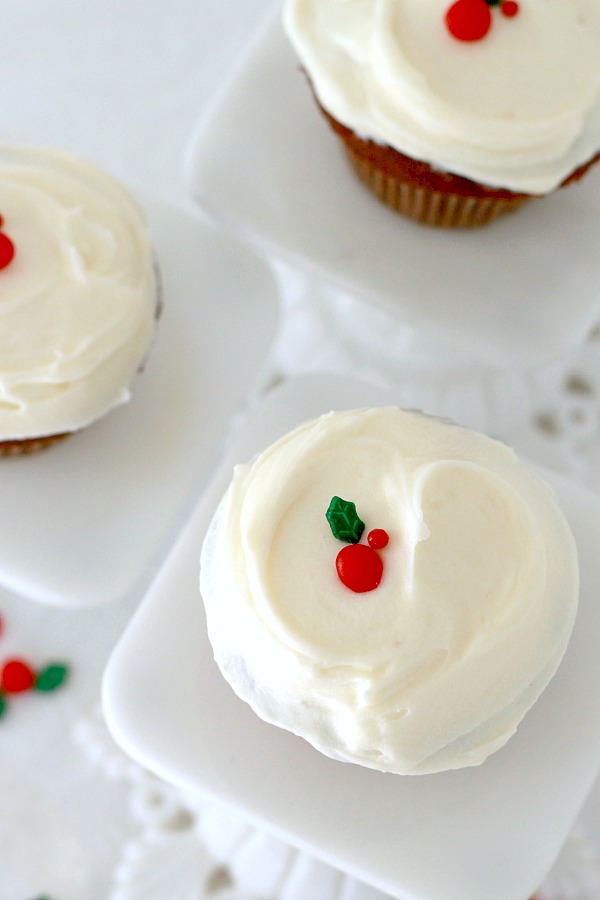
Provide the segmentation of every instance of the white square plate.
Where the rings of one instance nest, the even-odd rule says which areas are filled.
[[[509,743],[479,767],[426,776],[401,777],[329,760],[297,736],[263,722],[231,691],[213,662],[198,585],[200,547],[213,510],[230,480],[233,462],[244,461],[294,425],[330,409],[387,403],[394,400],[378,388],[331,376],[305,376],[280,386],[255,407],[234,437],[229,452],[110,659],[103,685],[105,713],[114,737],[129,754],[167,780],[224,802],[294,845],[404,900],[522,900],[531,895],[551,866],[600,767],[600,655],[597,650],[600,616],[597,546],[600,533],[600,499],[556,476],[550,476],[576,536],[581,564],[581,604],[572,639],[558,673]]]
[[[415,224],[386,208],[361,185],[348,165],[340,145],[316,107],[309,88],[280,25],[278,4],[210,112],[203,118],[188,149],[186,167],[190,193],[209,215],[270,253],[317,275],[328,283],[375,302],[405,322],[452,343],[474,357],[492,365],[529,367],[553,360],[579,344],[600,315],[600,267],[597,260],[600,237],[600,165],[577,184],[480,229],[448,231]]]
[[[1,461],[0,496],[0,583],[37,601],[62,606],[83,606],[116,600],[134,588],[170,546],[196,501],[232,414],[242,405],[257,377],[273,341],[279,313],[276,285],[268,266],[238,241],[215,231],[197,216],[147,197],[140,200],[150,222],[162,277],[164,306],[155,341],[144,370],[134,381],[132,402],[115,410],[94,425],[43,452]]]

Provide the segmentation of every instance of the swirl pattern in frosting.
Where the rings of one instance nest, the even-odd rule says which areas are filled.
[[[487,437],[424,415],[390,407],[332,413],[306,424],[279,440],[251,463],[236,467],[234,478],[212,521],[201,554],[201,591],[206,610],[209,636],[219,667],[238,695],[263,719],[298,734],[330,757],[394,773],[418,774],[478,764],[506,742],[554,674],[571,634],[578,598],[578,566],[573,537],[550,487],[526,468],[506,446]],[[384,563],[383,577],[376,589],[356,594],[338,578],[335,561],[340,545],[324,516],[333,495],[353,501],[367,529],[385,529],[390,541],[380,553]]]
[[[445,14],[451,0],[286,0],[283,23],[323,107],[340,122],[360,136],[390,146],[441,171],[448,171],[491,187],[542,195],[557,187],[580,166],[590,161],[600,151],[600,5],[594,0],[523,0],[514,19],[495,14],[493,27],[483,40],[468,44],[452,37],[445,25]]]
[[[15,257],[0,273],[0,440],[21,440],[81,429],[129,398],[129,385],[147,352],[154,333],[158,291],[157,275],[149,232],[144,217],[130,194],[112,176],[90,163],[60,151],[0,145],[0,210],[4,230],[15,246]]]

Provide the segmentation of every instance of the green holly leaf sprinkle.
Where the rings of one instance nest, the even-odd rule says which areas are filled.
[[[334,536],[337,539],[348,543],[355,544],[359,542],[365,527],[365,525],[359,517],[357,513],[355,504],[350,501],[346,501],[335,495],[329,505],[326,516]]]
[[[6,712],[7,710],[7,704],[5,699],[3,695],[0,693],[0,718],[2,718]]]
[[[35,689],[39,691],[48,692],[52,691],[58,688],[64,683],[69,671],[67,665],[57,664],[51,664],[39,672],[36,679]]]

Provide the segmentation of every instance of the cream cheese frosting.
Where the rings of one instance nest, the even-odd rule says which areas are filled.
[[[507,741],[552,677],[567,647],[578,602],[578,565],[573,537],[551,489],[504,445],[485,436],[420,414],[387,407],[330,413],[287,434],[250,463],[239,466],[209,528],[201,553],[200,587],[206,610],[209,636],[218,666],[237,694],[264,720],[292,731],[330,757],[389,772],[419,774],[478,764]],[[333,496],[353,502],[367,529],[385,529],[390,542],[379,552],[384,570],[378,587],[357,594],[337,577],[336,556],[343,543],[335,537],[325,515]]]
[[[492,7],[493,25],[481,41],[465,42],[452,37],[445,24],[445,14],[452,0],[286,0],[283,24],[323,108],[360,136],[394,148],[437,169],[461,175],[488,186],[533,194],[546,194],[600,151],[600,3],[596,0],[520,0],[518,14],[510,19]]]
[[[88,162],[57,150],[0,145],[0,212],[3,230],[16,248],[11,264],[0,270],[0,440],[18,440],[78,430],[130,398],[129,385],[146,354],[153,337],[157,307],[158,281],[149,231],[143,215],[128,191],[106,172]]]

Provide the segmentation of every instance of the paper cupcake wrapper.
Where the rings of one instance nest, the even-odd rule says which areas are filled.
[[[38,452],[70,436],[70,432],[26,439],[19,439],[0,441],[0,457],[11,457],[27,455]]]
[[[372,163],[344,143],[345,150],[358,177],[382,202],[396,211],[422,223],[437,227],[454,228],[473,228],[489,223],[499,216],[516,209],[528,201],[528,197],[518,197],[507,199],[491,197],[476,197],[438,191],[406,183],[399,178],[385,173],[374,167]]]

